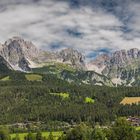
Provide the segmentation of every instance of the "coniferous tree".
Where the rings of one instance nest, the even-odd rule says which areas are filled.
[[[39,130],[36,135],[36,140],[43,140],[42,134]]]

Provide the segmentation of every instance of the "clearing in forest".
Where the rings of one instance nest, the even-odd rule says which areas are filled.
[[[9,81],[10,79],[10,77],[8,76],[5,77],[0,80],[3,81]]]
[[[21,140],[25,140],[25,136],[26,137],[28,133],[13,133],[15,134],[11,134],[11,139],[13,139],[17,136],[15,135],[18,134],[20,139]],[[56,140],[64,133],[61,131],[57,131],[59,132],[52,132],[52,134],[54,138],[54,140]],[[49,136],[50,132],[42,132],[42,136],[46,138],[46,140]],[[34,135],[37,133],[33,133]]]
[[[85,103],[94,103],[96,101],[94,99],[87,97],[85,99]]]
[[[135,104],[139,104],[140,102],[140,97],[126,97],[119,103],[124,105],[129,104],[130,105]]]
[[[26,74],[25,76],[28,81],[42,81],[42,76],[37,74]]]
[[[50,93],[51,95],[63,97],[61,98],[65,99],[69,98],[69,93]]]

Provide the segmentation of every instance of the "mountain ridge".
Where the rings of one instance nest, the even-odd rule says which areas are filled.
[[[97,57],[95,60],[91,61],[91,65],[96,66],[94,67],[100,68],[100,73],[107,76],[108,77],[112,79],[113,83],[120,84],[121,86],[122,82],[124,84],[126,84],[126,82],[130,83],[130,82],[138,80],[137,78],[138,78],[140,66],[140,50],[136,48],[133,48],[129,50],[122,50],[116,51],[109,55],[108,55],[107,59],[100,59],[100,57],[103,58],[102,55]],[[92,69],[95,70],[96,72],[96,69]],[[103,65],[100,65],[101,64]],[[100,66],[102,67],[99,67]],[[119,81],[121,82],[118,82]]]
[[[106,53],[99,55],[93,60],[87,63],[86,61],[86,57],[81,53],[77,50],[75,50],[72,48],[68,48],[61,50],[58,52],[51,52],[39,49],[31,42],[30,41],[26,41],[20,37],[15,37],[8,39],[4,44],[0,44],[0,56],[8,63],[6,63],[9,69],[10,69],[27,72],[33,71],[31,70],[35,68],[40,68],[46,66],[48,67],[52,65],[55,67],[56,63],[61,64],[68,65],[68,66],[73,68],[75,72],[76,71],[80,71],[76,73],[67,74],[71,77],[65,77],[63,71],[66,68],[61,67],[61,70],[59,67],[58,74],[62,76],[59,78],[62,78],[73,81],[77,79],[75,77],[73,80],[72,75],[82,80],[79,83],[83,82],[84,83],[96,84],[103,83],[102,85],[108,85],[108,83],[112,83],[111,85],[121,85],[130,86],[135,85],[138,83],[136,82],[140,80],[140,50],[136,48],[133,48],[129,50],[122,50],[116,51],[110,54],[106,54]],[[52,73],[51,70],[48,72]],[[106,77],[105,79],[102,77]],[[67,75],[66,72],[65,75]],[[108,80],[110,79],[110,82]],[[96,81],[98,82],[93,82]],[[106,83],[107,80],[108,82]]]

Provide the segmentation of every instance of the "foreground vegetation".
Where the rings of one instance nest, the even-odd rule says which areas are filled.
[[[63,140],[138,140],[140,139],[140,135],[139,134],[135,129],[135,128],[130,125],[124,118],[120,118],[116,120],[116,122],[112,125],[108,127],[104,128],[103,128],[99,126],[91,127],[83,123],[77,126],[73,129],[69,130],[66,134],[67,135],[62,135],[61,138],[58,139]]]
[[[41,132],[40,136],[43,140],[46,139],[46,140],[50,138],[48,137],[52,137],[53,139],[57,139],[63,135],[63,132],[59,131],[61,132]],[[10,134],[11,139],[14,139],[12,140],[17,139],[17,137],[21,140],[23,140],[27,138],[28,136],[29,138],[29,133],[13,133],[15,134]],[[32,138],[31,139],[33,138],[35,140],[36,138],[36,136],[39,132],[40,134],[40,131],[36,133],[31,133],[30,131],[30,134]]]
[[[22,133],[10,134],[10,133],[8,129],[3,127],[4,128],[0,128],[0,140],[139,140],[140,138],[140,132],[135,129],[125,118],[120,118],[116,120],[115,123],[109,126],[105,127],[100,127],[102,126],[97,125],[93,127],[87,123],[81,123],[73,128],[70,129],[64,132],[40,132],[39,130],[35,133],[30,132],[21,134]]]

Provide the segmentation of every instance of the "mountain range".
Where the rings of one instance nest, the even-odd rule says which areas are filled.
[[[110,54],[106,54],[106,53],[99,55],[94,59],[87,62],[86,58],[83,54],[78,51],[71,48],[67,48],[62,50],[58,52],[52,52],[39,49],[30,41],[26,41],[19,37],[14,37],[7,40],[4,44],[0,44],[0,73],[4,73],[7,68],[7,71],[19,71],[31,73],[32,72],[46,74],[55,74],[57,77],[70,82],[75,82],[79,84],[90,84],[94,85],[121,86],[136,86],[140,84],[140,50],[135,48],[128,50],[122,50],[116,51]]]

